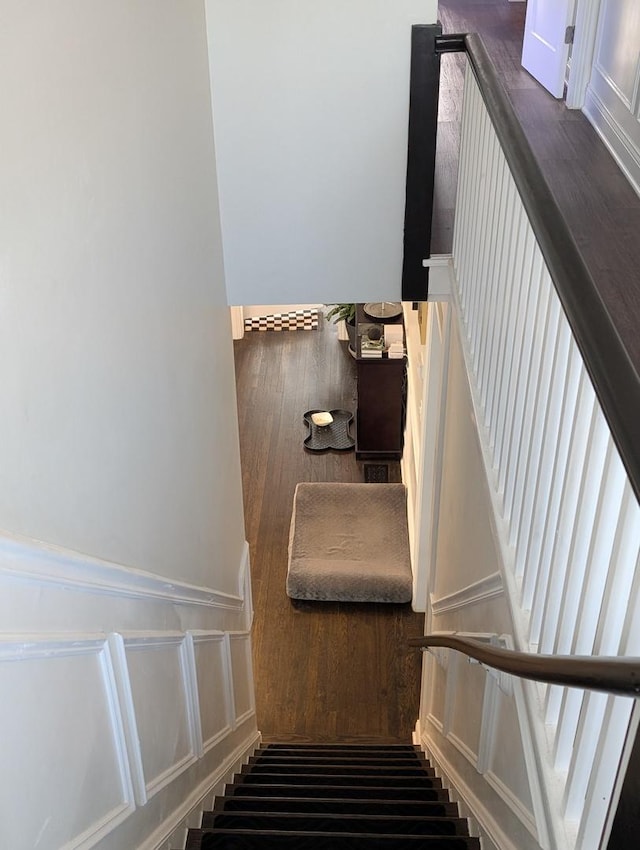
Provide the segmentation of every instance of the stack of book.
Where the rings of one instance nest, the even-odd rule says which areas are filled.
[[[361,337],[361,357],[366,358],[381,358],[383,353],[384,345],[383,339],[373,340],[366,336]]]

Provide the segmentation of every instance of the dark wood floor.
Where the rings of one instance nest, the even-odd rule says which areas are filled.
[[[334,327],[324,322],[319,331],[249,333],[235,345],[242,464],[247,538],[250,543],[255,614],[253,640],[258,726],[267,740],[355,740],[408,743],[418,714],[420,666],[419,653],[407,650],[406,638],[423,632],[423,616],[413,613],[410,607],[380,604],[294,603],[286,595],[287,546],[294,488],[299,481],[363,482],[363,464],[356,462],[354,452],[315,454],[305,451],[303,414],[309,409],[355,408],[355,363],[338,339]],[[399,464],[391,464],[390,480],[400,481]]]
[[[561,209],[612,318],[636,368],[640,372],[640,232],[640,200],[584,115],[578,110],[569,110],[545,91],[520,65],[521,50],[526,4],[497,0],[439,0],[439,16],[444,32],[479,32],[483,39],[523,126],[538,162]],[[459,55],[443,56],[438,155],[432,248],[433,253],[450,253],[451,247],[462,80],[461,71],[464,61]]]

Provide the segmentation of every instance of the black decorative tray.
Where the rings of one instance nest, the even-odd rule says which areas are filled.
[[[391,320],[399,317],[402,313],[402,306],[401,302],[369,302],[364,305],[364,314],[370,318],[380,320]]]
[[[309,434],[304,440],[304,447],[308,450],[317,452],[326,451],[332,449],[338,451],[347,451],[355,448],[355,439],[349,435],[349,427],[353,419],[353,413],[347,410],[335,409],[329,411],[333,418],[333,422],[325,426],[318,426],[310,419],[313,413],[325,412],[319,409],[315,409],[305,412],[303,418],[309,429]]]

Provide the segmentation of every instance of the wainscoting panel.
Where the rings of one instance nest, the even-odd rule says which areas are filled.
[[[255,713],[255,704],[253,688],[253,679],[250,632],[232,632],[228,634],[233,686],[234,714],[234,727],[243,722]]]
[[[231,680],[230,662],[227,641],[223,632],[193,632],[190,636],[192,640],[197,689],[198,706],[203,752],[206,753],[232,729]]]
[[[450,715],[450,733],[455,739],[452,743],[462,750],[458,742],[464,746],[464,753],[475,766],[481,735],[483,718],[482,713],[483,706],[482,701],[478,696],[484,693],[486,674],[484,670],[479,664],[471,663],[465,658],[456,653],[455,676],[449,674],[449,678],[453,679],[454,697]]]
[[[196,761],[197,736],[187,655],[188,649],[184,634],[163,634],[128,637],[124,639],[128,673],[147,800],[158,792]]]
[[[188,811],[202,802],[257,741],[251,673],[250,630],[252,615],[248,545],[244,547],[237,569],[237,595],[229,595],[87,556],[74,551],[1,532],[0,537],[0,621],[6,630],[0,637],[0,724],[12,734],[0,737],[0,849],[25,850],[42,847],[69,850],[144,848],[150,850],[162,846]]]
[[[638,50],[640,35],[640,12],[636,0],[602,0],[595,47],[592,75],[587,91],[584,110],[638,192],[640,188],[640,57]]]
[[[106,637],[98,635],[66,635],[62,637],[9,638],[0,642],[0,727],[3,731],[0,747],[0,846],[14,850],[36,847],[88,848],[94,845],[130,815],[135,808],[122,722],[116,693],[114,673]],[[48,772],[53,764],[56,778],[52,783]],[[55,814],[38,816],[43,811]]]

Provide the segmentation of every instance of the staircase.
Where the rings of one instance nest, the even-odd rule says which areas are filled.
[[[204,813],[202,828],[189,830],[186,850],[215,850],[219,848],[238,850],[306,849],[321,848],[360,850],[417,848],[422,847],[432,850],[480,850],[479,839],[469,837],[466,820],[459,818],[456,804],[450,802],[447,792],[418,748],[412,746],[324,745],[267,744],[259,749],[225,790],[225,796],[216,799],[213,811]]]

